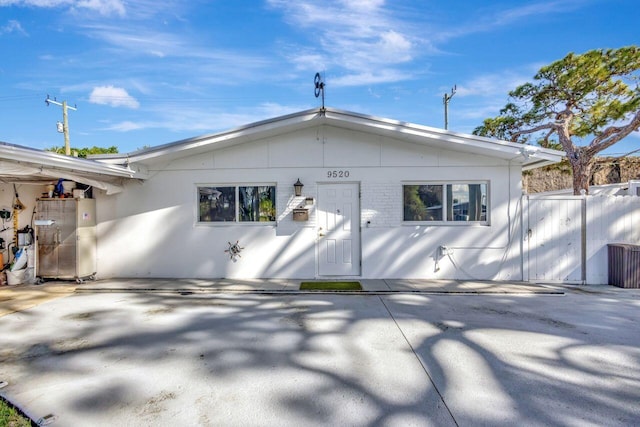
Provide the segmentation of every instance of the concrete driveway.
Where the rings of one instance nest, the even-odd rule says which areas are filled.
[[[488,425],[640,425],[640,291],[601,286],[563,287],[564,294],[535,293],[463,294],[422,293],[418,291],[356,295],[308,294],[272,294],[244,292],[170,292],[155,283],[139,284],[137,288],[89,289],[0,317],[0,379],[9,383],[0,393],[36,419],[49,415],[55,426],[133,426],[216,425],[243,426],[344,425],[357,426]]]

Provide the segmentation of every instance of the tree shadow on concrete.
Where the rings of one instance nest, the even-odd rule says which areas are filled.
[[[434,297],[426,304],[420,304],[419,296],[391,297],[387,304],[460,425],[636,425],[640,419],[640,411],[636,403],[640,398],[640,334],[634,301],[622,302],[604,297],[587,296],[591,301],[583,306],[566,306],[566,297],[536,298],[534,304],[526,302],[526,298],[491,297],[465,298],[453,305],[437,303],[448,297]],[[440,320],[422,324],[425,309],[432,311],[428,318]],[[571,302],[585,298],[577,297]]]
[[[387,378],[388,370],[410,379],[421,367],[404,342],[387,343],[390,337],[397,341],[398,333],[379,299],[374,296],[352,299],[328,296],[320,296],[196,295],[136,293],[125,295],[103,295],[114,306],[113,310],[82,305],[84,296],[69,297],[66,302],[78,302],[54,318],[60,332],[56,337],[44,333],[2,357],[3,364],[20,368],[12,382],[44,389],[57,387],[63,377],[66,385],[77,390],[67,390],[56,404],[56,409],[92,418],[97,412],[112,413],[117,422],[127,422],[124,413],[138,414],[141,424],[156,422],[180,412],[179,406],[197,406],[198,420],[204,415],[211,424],[292,425],[305,421],[312,425],[344,424],[371,425],[417,420],[423,423],[453,424],[423,372],[411,380]],[[379,340],[361,337],[368,330],[376,334],[384,330]],[[151,403],[157,407],[155,411],[147,410]],[[135,368],[148,374],[136,375]],[[393,366],[399,360],[406,366]],[[158,396],[173,396],[162,401]]]
[[[630,425],[640,421],[636,403],[640,398],[640,362],[638,318],[628,314],[633,302],[622,308],[617,300],[601,296],[583,296],[600,301],[591,311],[565,307],[567,300],[557,296],[532,298],[435,296],[408,294],[381,296],[188,294],[184,295],[142,292],[126,294],[78,295],[69,298],[52,313],[29,316],[29,327],[42,329],[20,342],[12,340],[12,351],[0,354],[3,375],[17,385],[11,393],[41,413],[44,405],[54,405],[61,422],[85,421],[166,425],[174,423],[205,425],[295,425],[301,422],[311,425],[555,425],[587,424]],[[1,326],[11,326],[11,315],[0,320]],[[67,387],[57,398],[53,392],[60,386]],[[619,326],[625,328],[625,333],[610,333]]]

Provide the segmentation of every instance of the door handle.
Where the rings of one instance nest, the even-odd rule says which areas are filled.
[[[324,237],[325,235],[322,230],[323,230],[321,226],[318,230],[318,237]]]

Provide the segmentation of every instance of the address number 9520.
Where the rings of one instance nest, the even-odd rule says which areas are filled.
[[[327,178],[347,178],[351,175],[349,170],[330,170],[328,171],[327,172]]]

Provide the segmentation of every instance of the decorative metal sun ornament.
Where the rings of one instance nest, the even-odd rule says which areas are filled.
[[[223,252],[230,254],[229,255],[231,260],[233,261],[237,261],[237,258],[241,257],[240,252],[245,248],[239,246],[239,241],[235,241],[237,242],[233,244],[230,242],[228,242],[229,248]]]

